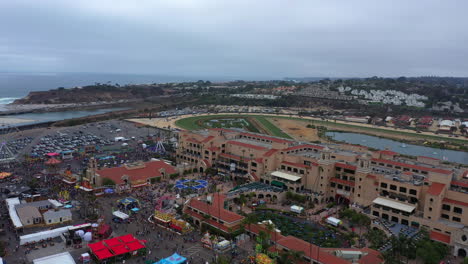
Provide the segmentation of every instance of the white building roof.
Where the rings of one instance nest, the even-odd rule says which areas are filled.
[[[35,233],[22,236],[20,236],[20,245],[23,245],[30,242],[44,240],[48,238],[52,238],[57,237],[64,233],[68,231],[70,226],[65,226],[67,227],[62,227],[54,229]]]
[[[20,204],[19,198],[10,198],[5,200],[8,208],[10,217],[15,228],[19,228],[23,227],[23,225],[16,211],[15,206]]]
[[[413,206],[398,202],[388,199],[377,197],[373,202],[373,203],[392,208],[409,213],[411,213],[415,208],[415,206]]]
[[[113,215],[124,220],[129,218],[129,215],[126,214],[120,211],[115,211],[114,210]]]
[[[76,264],[76,263],[73,258],[69,252],[64,252],[62,253],[61,253],[44,257],[36,259],[33,260],[33,264],[54,264],[58,263],[63,264]]]
[[[442,126],[446,126],[450,127],[454,126],[454,122],[451,120],[442,120],[439,124],[442,128]]]
[[[64,205],[56,200],[52,199],[48,199],[49,202],[55,207],[60,207]]]
[[[292,181],[296,181],[302,178],[299,176],[294,175],[280,171],[274,171],[276,172],[272,172],[271,175],[276,177]]]

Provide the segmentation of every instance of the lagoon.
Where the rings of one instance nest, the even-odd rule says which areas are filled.
[[[468,152],[449,150],[402,143],[398,141],[362,134],[343,132],[327,132],[326,135],[337,141],[341,141],[352,144],[361,145],[381,150],[388,149],[405,155],[418,156],[425,156],[447,161],[459,163],[468,165]]]

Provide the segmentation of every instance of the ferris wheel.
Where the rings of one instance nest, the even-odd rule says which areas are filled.
[[[15,134],[19,132],[18,128],[4,123],[0,123],[0,163],[4,162],[8,162],[14,160],[16,157],[16,155],[9,145],[9,143],[12,139]]]

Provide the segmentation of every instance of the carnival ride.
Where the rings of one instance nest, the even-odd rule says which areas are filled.
[[[157,225],[161,225],[164,227],[172,229],[174,231],[181,233],[186,233],[191,231],[194,229],[187,222],[181,219],[177,219],[175,213],[171,212],[171,209],[165,208],[165,201],[169,201],[175,198],[169,195],[164,195],[157,200],[155,208],[154,219]]]

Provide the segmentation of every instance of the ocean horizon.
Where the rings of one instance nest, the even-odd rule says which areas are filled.
[[[229,81],[243,79],[240,77],[198,77],[142,74],[94,73],[28,73],[6,72],[0,72],[0,111],[2,106],[11,103],[15,100],[27,96],[29,92],[36,91],[44,91],[54,89],[61,87],[70,88],[78,86],[84,86],[96,83],[107,83],[124,85],[129,84],[159,83],[192,81],[203,80],[209,80],[213,82]],[[251,77],[244,80],[253,80]],[[259,80],[266,79],[260,77]]]

